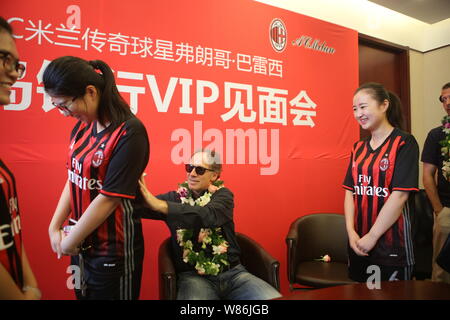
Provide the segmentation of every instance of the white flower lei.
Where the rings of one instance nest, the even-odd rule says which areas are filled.
[[[212,229],[208,228],[203,228],[199,231],[197,242],[202,244],[199,251],[194,251],[194,245],[192,241],[193,233],[193,229],[176,229],[177,241],[183,249],[183,261],[194,266],[198,274],[203,275],[216,275],[222,271],[224,267],[229,265],[227,254],[229,244],[223,237],[221,233],[221,227]],[[204,206],[210,202],[212,194],[210,192],[206,192],[200,197],[194,200],[192,191],[188,188],[188,184],[186,181],[180,185],[177,191],[183,204],[188,204],[192,206]],[[219,188],[223,187],[223,181],[218,180],[213,184]]]
[[[447,181],[450,181],[450,116],[446,115],[442,120],[443,130],[442,130],[445,134],[445,138],[439,142],[441,145],[441,153],[444,158],[443,162],[442,171],[443,176],[445,177]]]

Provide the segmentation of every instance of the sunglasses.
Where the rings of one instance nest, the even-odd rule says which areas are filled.
[[[194,168],[197,175],[203,175],[207,170],[210,171],[215,171],[213,170],[199,166],[194,166],[190,164],[186,164],[185,167],[187,173],[191,173]]]

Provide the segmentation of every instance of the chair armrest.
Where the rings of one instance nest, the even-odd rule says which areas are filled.
[[[295,271],[296,261],[295,263],[296,257],[296,246],[297,242],[296,239],[292,239],[286,238],[287,252],[287,270],[288,280],[290,284],[296,283],[295,282]]]
[[[300,217],[291,224],[289,229],[285,240],[287,247],[287,268],[288,280],[291,285],[295,283],[295,273],[297,262],[297,255],[298,233],[298,225],[300,221]]]
[[[252,274],[266,281],[279,291],[280,287],[279,274],[279,261],[274,258],[260,245],[257,242],[241,233],[236,233],[238,242],[241,249],[241,254],[240,258],[241,262],[247,269]]]
[[[160,300],[176,300],[176,273],[175,268],[173,264],[171,256],[170,243],[170,238],[168,238],[160,245],[159,252],[158,262],[159,282],[159,296]]]

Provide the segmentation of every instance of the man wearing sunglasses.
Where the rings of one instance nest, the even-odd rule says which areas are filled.
[[[171,232],[171,252],[177,274],[177,300],[263,300],[276,298],[281,296],[279,292],[266,282],[248,272],[239,260],[240,251],[236,238],[233,217],[234,200],[232,192],[228,188],[216,186],[222,170],[220,159],[214,151],[202,150],[193,154],[189,164],[185,164],[186,174],[186,188],[180,193],[180,189],[156,196],[151,195],[142,176],[140,183],[141,191],[147,206],[141,210],[143,218],[161,220],[165,221]],[[202,251],[200,244],[205,235],[205,230],[219,230],[220,236],[223,242],[222,248],[226,248],[226,262],[222,264],[217,274],[208,274],[208,270],[190,263],[190,254]],[[186,234],[186,230],[192,230],[191,246],[186,245],[186,238],[182,239]],[[207,241],[203,241],[206,247]]]

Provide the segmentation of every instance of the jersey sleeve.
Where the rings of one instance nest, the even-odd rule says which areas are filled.
[[[392,191],[418,191],[418,168],[419,150],[418,145],[416,140],[413,135],[408,135],[404,142],[405,143],[401,143],[395,163],[395,167],[392,182]]]
[[[134,199],[138,190],[138,181],[147,164],[149,157],[149,143],[147,133],[145,127],[136,117],[127,121],[124,127],[124,131],[113,151],[110,162],[108,166],[101,193],[108,196],[129,198]]]
[[[431,130],[428,134],[426,140],[424,144],[424,147],[422,152],[421,161],[427,163],[432,164],[436,166],[440,166],[440,161],[439,156],[441,152],[441,146],[439,143],[439,138],[436,134],[435,130]]]

